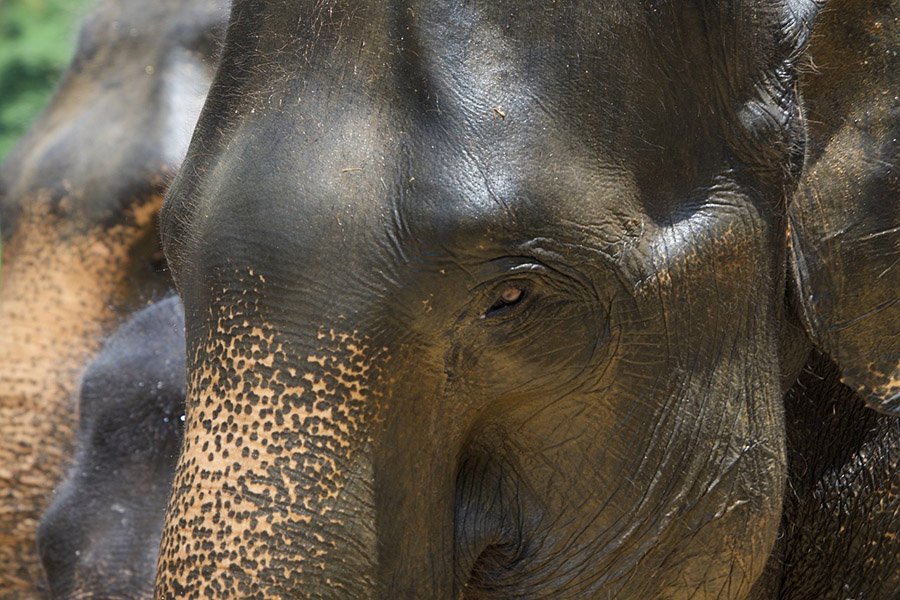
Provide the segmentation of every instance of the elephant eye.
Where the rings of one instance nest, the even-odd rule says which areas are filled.
[[[510,308],[521,303],[527,295],[527,291],[525,286],[521,284],[511,284],[501,289],[499,294],[494,302],[481,318],[487,318],[499,315],[505,312]]]
[[[149,259],[150,267],[154,273],[162,273],[167,271],[168,265],[164,254],[162,248],[159,248],[152,253]]]

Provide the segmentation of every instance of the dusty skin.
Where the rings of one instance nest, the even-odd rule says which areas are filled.
[[[126,279],[132,250],[153,234],[161,196],[156,196],[135,206],[127,223],[107,229],[97,228],[78,235],[68,233],[42,203],[36,203],[33,212],[22,215],[19,230],[3,248],[4,255],[0,299],[0,322],[8,324],[0,341],[0,363],[11,374],[0,396],[0,584],[0,597],[25,598],[41,576],[33,540],[37,523],[63,470],[69,454],[75,410],[73,397],[82,365],[95,352],[109,328],[118,321],[115,306],[127,300]],[[34,444],[34,439],[59,440],[61,444]]]

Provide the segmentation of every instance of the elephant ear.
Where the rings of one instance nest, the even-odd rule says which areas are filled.
[[[872,409],[900,417],[900,185],[897,141],[900,136],[900,112],[895,95],[900,86],[900,67],[896,58],[900,27],[890,14],[881,15],[873,3],[848,1],[820,16],[809,51],[814,68],[801,79],[809,138],[805,171],[789,210],[789,251],[800,314],[812,341],[839,365],[844,383],[856,391]],[[888,13],[892,3],[882,3]]]

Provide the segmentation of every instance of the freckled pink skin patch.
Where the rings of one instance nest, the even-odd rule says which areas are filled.
[[[388,358],[384,349],[373,349],[367,340],[354,331],[345,332],[323,326],[315,336],[315,351],[296,354],[265,324],[249,326],[260,321],[250,300],[258,294],[244,292],[242,298],[217,301],[218,312],[209,326],[206,341],[194,349],[189,371],[185,443],[174,484],[163,535],[157,583],[157,596],[200,599],[212,581],[184,565],[216,565],[215,579],[241,598],[285,588],[285,582],[328,567],[333,552],[337,557],[347,549],[335,545],[341,538],[330,533],[347,525],[337,502],[351,480],[369,480],[359,474],[365,444],[370,442],[367,434],[381,407],[380,372]],[[374,559],[376,555],[374,532],[362,538],[360,552]],[[341,582],[332,582],[336,595],[341,596]],[[250,280],[261,281],[261,276],[250,274]]]

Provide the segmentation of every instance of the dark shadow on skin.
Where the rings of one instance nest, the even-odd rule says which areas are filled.
[[[179,298],[172,296],[139,312],[114,333],[83,375],[80,397],[80,419],[74,463],[40,524],[38,543],[52,598],[151,598],[164,511],[182,438],[185,391],[185,354],[183,313]]]
[[[897,505],[897,468],[900,463],[900,420],[868,409],[854,392],[840,382],[840,373],[833,361],[818,352],[814,352],[785,399],[789,480],[785,498],[781,532],[765,572],[751,595],[752,600],[804,600],[849,598],[884,599],[893,598],[900,583],[897,559],[900,554],[900,539],[896,535]]]

